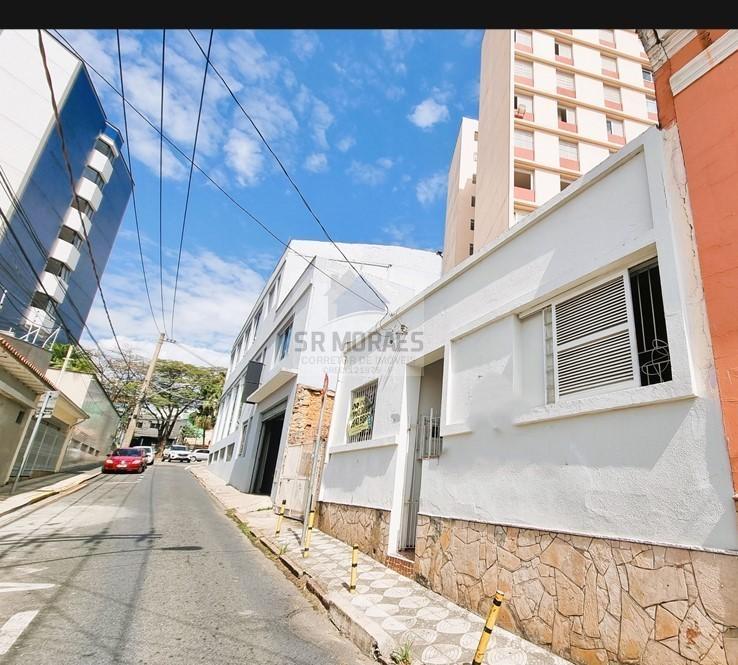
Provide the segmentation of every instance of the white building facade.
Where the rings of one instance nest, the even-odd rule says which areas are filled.
[[[721,662],[738,622],[738,530],[698,264],[695,257],[681,155],[668,148],[655,128],[635,139],[465,261],[383,323],[382,330],[400,331],[408,341],[402,352],[373,350],[362,343],[347,348],[337,390],[319,503],[319,528],[390,564],[400,557],[413,560],[415,578],[454,601],[484,615],[498,587],[508,595],[500,624],[576,662],[678,663]]]
[[[436,253],[393,246],[339,243],[351,266],[330,242],[291,241],[257,300],[235,342],[215,428],[209,462],[211,470],[241,491],[271,496],[276,505],[286,499],[288,515],[302,515],[321,405],[324,374],[329,377],[322,431],[324,441],[329,425],[337,374],[345,340],[364,334],[389,312],[394,311],[440,276],[441,258]]]

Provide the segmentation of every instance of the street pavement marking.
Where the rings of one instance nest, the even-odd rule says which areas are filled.
[[[51,588],[57,585],[48,583],[32,583],[12,582],[10,583],[0,583],[0,593],[5,593],[21,591],[30,591]]]
[[[46,567],[37,567],[23,566],[15,567],[15,573],[22,575],[28,575],[43,571],[47,569]]]
[[[40,610],[31,610],[14,614],[0,629],[0,656],[6,654],[10,648],[35,617]]]

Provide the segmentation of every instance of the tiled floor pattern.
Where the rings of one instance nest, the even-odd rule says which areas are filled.
[[[417,583],[387,568],[368,556],[360,553],[356,593],[352,600],[353,604],[378,624],[401,645],[410,643],[416,663],[427,665],[458,665],[471,662],[483,627],[483,619],[463,609]],[[279,540],[287,548],[286,553],[299,561],[308,573],[319,580],[331,591],[348,589],[351,549],[348,545],[315,529],[308,558],[302,558],[300,544],[301,528],[285,525]],[[484,663],[498,665],[571,665],[566,661],[496,626]]]

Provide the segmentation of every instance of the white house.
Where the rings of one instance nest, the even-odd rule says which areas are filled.
[[[382,334],[392,330],[404,343],[377,350],[364,339],[348,346],[336,393],[319,504],[320,528],[393,565],[399,557],[414,561],[413,576],[438,592],[484,615],[497,587],[509,594],[500,623],[576,662],[694,663],[723,661],[724,636],[738,624],[738,530],[713,362],[679,148],[651,128],[447,274],[377,327]]]
[[[339,243],[350,265],[330,242],[292,240],[267,281],[234,344],[211,448],[210,469],[235,487],[245,492],[271,496],[275,504],[287,499],[288,515],[302,515],[320,410],[324,374],[328,374],[328,394],[323,422],[323,439],[329,425],[337,373],[345,341],[360,336],[439,277],[441,260],[437,253],[394,246]]]

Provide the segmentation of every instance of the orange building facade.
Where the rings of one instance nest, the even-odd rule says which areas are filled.
[[[681,145],[687,180],[695,237],[713,348],[727,447],[730,460],[735,498],[738,502],[738,111],[738,30],[715,29],[675,30],[640,30],[641,37],[654,70],[659,122],[665,132],[672,132]]]

